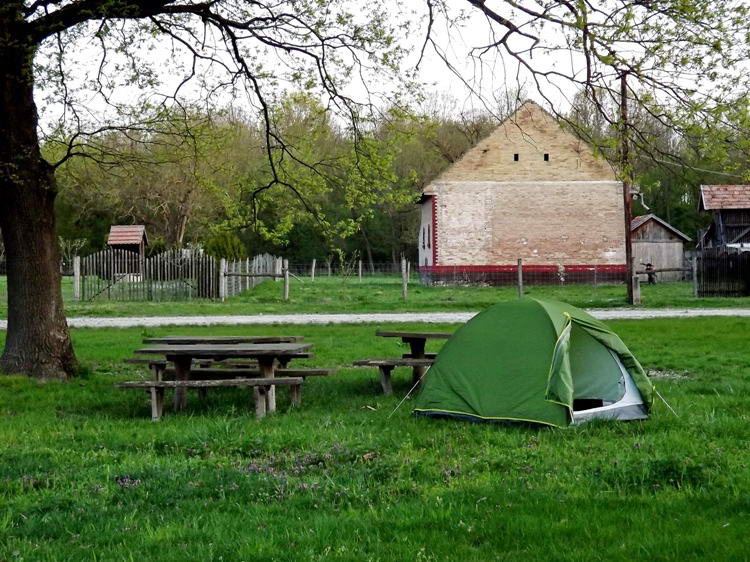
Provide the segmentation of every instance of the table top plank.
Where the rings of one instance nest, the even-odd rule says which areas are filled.
[[[196,344],[174,345],[157,345],[136,350],[135,353],[142,354],[151,354],[167,356],[179,356],[197,358],[213,358],[218,357],[229,358],[250,357],[248,358],[273,356],[277,357],[305,352],[311,348],[311,344],[303,343],[267,343],[263,344]]]
[[[189,345],[194,344],[232,344],[255,343],[259,344],[276,343],[295,343],[303,340],[304,336],[200,336],[178,335],[168,335],[166,336],[145,338],[142,343],[147,344]]]
[[[407,339],[449,339],[453,335],[452,333],[428,332],[392,331],[378,330],[376,332],[376,336],[385,337],[393,337]]]

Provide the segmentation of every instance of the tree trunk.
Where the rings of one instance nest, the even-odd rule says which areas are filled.
[[[360,225],[360,230],[364,241],[367,259],[369,266],[370,273],[373,274],[375,273],[374,261],[373,259],[372,248],[368,237],[364,225]]]
[[[63,311],[59,253],[56,240],[54,206],[56,186],[52,168],[41,156],[37,132],[37,112],[33,97],[33,74],[31,68],[34,53],[25,41],[20,24],[8,15],[8,6],[0,15],[0,47],[4,60],[0,70],[0,92],[3,110],[0,114],[0,205],[0,224],[6,249],[8,296],[8,326],[4,352],[0,359],[0,372],[21,373],[44,378],[66,378],[78,369]]]

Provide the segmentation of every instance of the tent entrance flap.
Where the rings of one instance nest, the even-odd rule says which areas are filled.
[[[620,399],[612,402],[605,400],[601,406],[573,411],[573,423],[580,423],[594,419],[638,420],[648,418],[648,413],[642,397],[634,381],[615,353],[609,350],[610,353],[619,366],[621,376],[620,382],[624,387],[624,393]]]

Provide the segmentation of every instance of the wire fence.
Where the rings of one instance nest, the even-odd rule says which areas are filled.
[[[266,254],[249,259],[225,263],[223,270],[220,260],[182,250],[169,251],[151,258],[144,258],[134,253],[118,254],[118,249],[73,259],[78,271],[77,283],[70,266],[63,271],[63,297],[66,302],[119,300],[128,301],[213,299],[221,300],[252,292],[261,282],[278,280],[278,293],[286,298],[317,286],[318,293],[326,291],[325,280],[353,280],[371,284],[368,293],[378,295],[381,289],[371,285],[381,285],[386,294],[407,297],[408,289],[415,287],[507,287],[522,294],[534,287],[548,287],[558,299],[568,295],[597,297],[605,293],[619,294],[618,285],[625,292],[625,266],[539,266],[520,264],[483,267],[451,266],[415,266],[406,261],[369,263],[365,261],[339,262],[324,259],[287,263],[280,258]],[[704,249],[688,256],[683,268],[647,271],[640,267],[638,277],[642,285],[652,282],[661,285],[684,286],[679,291],[689,297],[735,297],[750,296],[750,252],[742,248],[723,247]],[[0,258],[0,306],[7,306],[7,263]]]

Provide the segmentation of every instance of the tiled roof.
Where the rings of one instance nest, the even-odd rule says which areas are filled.
[[[108,245],[113,245],[140,244],[143,239],[146,238],[146,245],[147,241],[144,225],[113,225],[111,227],[108,239]]]
[[[750,209],[750,185],[701,185],[701,200],[700,204],[702,209],[707,210],[734,209]]]
[[[634,217],[631,221],[631,232],[635,231],[644,224],[650,220],[654,220],[679,237],[686,241],[691,241],[691,238],[686,235],[652,213],[652,214],[645,215]]]

